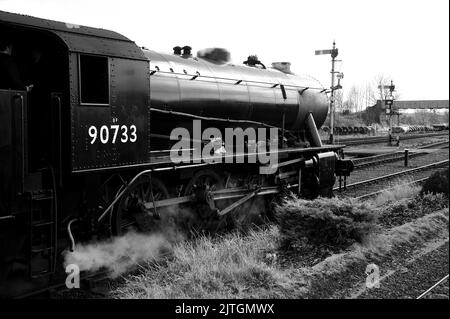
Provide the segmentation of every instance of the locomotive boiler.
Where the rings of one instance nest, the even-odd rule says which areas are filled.
[[[308,114],[313,111],[317,127],[321,126],[326,119],[328,108],[328,100],[324,89],[319,82],[310,77],[294,75],[289,70],[278,67],[279,63],[272,63],[276,68],[267,68],[254,56],[250,56],[245,65],[236,65],[219,60],[213,60],[207,55],[194,58],[190,52],[190,47],[185,45],[183,53],[177,54],[177,47],[174,48],[174,54],[163,54],[148,50],[143,51],[150,62],[151,81],[150,90],[151,106],[158,109],[175,111],[210,117],[255,121],[279,127],[284,126],[288,130],[299,130],[303,128]],[[219,49],[210,49],[211,52],[222,51]]]
[[[164,54],[139,47],[132,41],[116,32],[4,12],[0,11],[1,46],[8,47],[21,78],[22,84],[0,88],[0,296],[24,296],[32,292],[64,281],[63,252],[74,248],[76,243],[120,235],[130,230],[150,232],[162,230],[176,216],[178,206],[189,207],[195,218],[188,225],[210,225],[215,230],[244,205],[260,198],[267,206],[280,194],[291,192],[303,197],[331,196],[336,175],[348,175],[352,168],[351,162],[339,158],[340,145],[323,145],[317,130],[327,118],[327,91],[314,78],[292,74],[285,63],[277,63],[268,68],[254,56],[250,56],[242,66],[229,63],[220,49],[211,49],[192,56],[190,47],[176,48],[173,53]],[[229,150],[218,154],[222,160],[212,161],[195,157],[212,142],[208,137],[195,138],[196,123],[201,123],[202,127],[214,127],[219,132],[232,131],[270,130],[276,134],[260,142],[248,134],[236,146],[219,139],[219,145]],[[188,132],[189,147],[183,150],[190,160],[176,162],[172,160],[173,146],[184,138],[174,140],[170,132],[179,127]],[[276,155],[277,162],[249,161],[252,151],[260,155]],[[264,146],[256,149],[249,147],[256,144]]]

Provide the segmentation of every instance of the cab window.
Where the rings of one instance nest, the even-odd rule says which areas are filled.
[[[80,55],[79,60],[80,96],[80,104],[101,105],[109,105],[109,62],[107,57],[103,57],[87,55]]]

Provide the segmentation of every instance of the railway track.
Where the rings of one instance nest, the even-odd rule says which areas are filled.
[[[336,139],[336,143],[340,144],[344,144],[348,146],[354,145],[373,144],[386,142],[387,144],[389,137],[387,136],[371,136],[373,137],[357,138],[348,138]],[[393,135],[394,140],[396,136],[399,136],[401,141],[412,139],[424,138],[429,137],[433,137],[448,136],[450,132],[446,131],[445,132],[435,133],[416,134],[412,135]],[[323,140],[322,143],[327,143],[327,140]]]
[[[448,280],[449,276],[449,274],[448,274],[445,276],[432,286],[416,298],[417,299],[421,299],[430,293],[434,289],[447,280]]]
[[[408,159],[428,154],[428,151],[417,151],[406,154],[405,151],[397,151],[399,152],[377,155],[360,158],[352,159],[355,169],[376,165],[389,162],[393,162],[397,161],[404,160],[408,157]],[[426,149],[445,146],[449,147],[448,146],[449,140],[440,142],[428,144],[423,146],[417,147],[417,149]]]
[[[383,163],[399,161],[406,158],[405,152],[401,151],[393,153],[384,154],[353,159],[352,160],[355,169],[359,169],[365,167],[382,164]],[[408,154],[408,158],[412,158],[427,154],[427,152],[415,152]]]
[[[449,164],[449,160],[444,160],[438,162],[426,165],[421,166],[416,168],[406,170],[374,178],[369,179],[362,181],[346,185],[345,190],[344,188],[343,192],[358,188],[392,179],[407,176],[415,173],[445,166]],[[335,187],[332,191],[339,191],[339,187]],[[342,194],[342,189],[341,192]]]
[[[447,141],[435,142],[437,143],[432,143],[425,145],[423,145],[416,148],[423,149],[433,148],[437,147],[442,146],[449,143],[449,140],[445,140]],[[447,146],[448,148],[448,145]]]

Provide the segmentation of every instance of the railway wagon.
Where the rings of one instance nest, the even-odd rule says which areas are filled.
[[[316,129],[324,123],[328,111],[326,90],[316,81],[308,77],[295,75],[282,68],[268,68],[254,57],[250,57],[243,66],[216,59],[212,55],[193,57],[188,46],[169,55],[142,48],[124,36],[112,31],[47,20],[0,11],[0,34],[21,76],[21,83],[0,88],[0,296],[23,296],[64,281],[63,254],[77,243],[120,235],[131,229],[141,231],[160,231],[165,228],[167,210],[176,211],[180,205],[190,207],[197,215],[195,221],[213,220],[218,226],[243,205],[257,199],[267,204],[278,194],[291,191],[303,197],[331,196],[336,175],[349,174],[352,163],[339,157],[340,146],[322,144]],[[231,142],[222,137],[232,130]],[[214,135],[200,129],[213,127]],[[172,136],[175,128],[182,135]],[[180,142],[187,147],[175,149]],[[241,132],[245,137],[238,141]],[[266,158],[276,158],[273,163]]]

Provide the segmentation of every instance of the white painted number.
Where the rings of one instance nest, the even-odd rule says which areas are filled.
[[[112,143],[115,144],[117,136],[119,129],[119,125],[111,125],[111,129],[115,130],[114,131],[114,133]]]
[[[97,137],[97,128],[95,126],[91,126],[90,128],[89,126],[88,133],[91,138],[92,138],[91,143],[92,144],[96,141]]]
[[[127,134],[128,130],[127,126],[123,125],[122,124],[121,131],[122,129],[122,134],[121,141],[122,143],[126,143],[128,140],[128,136]]]
[[[100,129],[100,139],[103,144],[106,144],[108,142],[109,138],[109,132],[108,127],[104,125]]]
[[[106,144],[110,141],[110,136],[112,136],[111,143],[115,144],[118,139],[119,130],[121,133],[120,142],[125,143],[129,142],[133,143],[137,141],[137,129],[135,125],[131,125],[129,128],[125,125],[119,126],[121,125],[111,125],[108,129],[108,126],[102,125],[99,130],[94,126],[89,126],[88,133],[91,138],[90,144],[94,144],[99,137],[101,143]],[[110,135],[110,130],[112,131]],[[128,131],[130,133],[130,137],[129,135]]]
[[[133,125],[130,127],[131,133],[130,143],[131,142],[133,143],[136,142],[137,138],[136,131],[137,129],[135,125]]]

